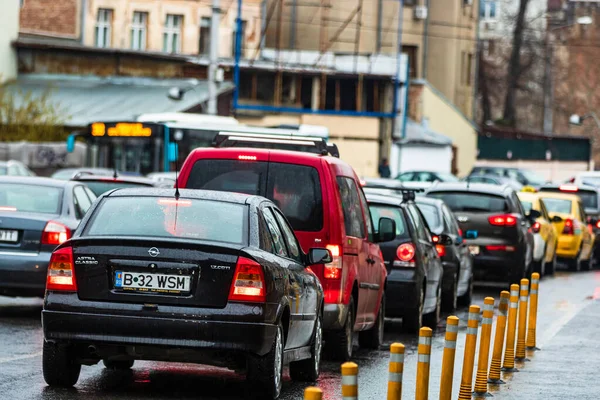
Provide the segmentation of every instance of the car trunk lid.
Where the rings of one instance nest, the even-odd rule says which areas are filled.
[[[58,219],[59,216],[54,214],[44,214],[6,211],[8,212],[0,212],[0,251],[23,252],[38,252],[42,250],[46,250],[51,251],[56,245],[41,245],[43,231],[49,221],[54,219]]]

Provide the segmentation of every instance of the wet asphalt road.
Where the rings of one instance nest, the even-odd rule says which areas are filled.
[[[41,370],[41,355],[42,333],[40,323],[41,299],[12,299],[0,297],[0,399],[118,399],[243,399],[248,390],[243,376],[222,369],[185,364],[137,362],[131,372],[114,372],[104,369],[102,364],[83,368],[78,384],[70,390],[48,388],[44,383]],[[575,334],[569,330],[581,330],[583,322],[579,323],[576,317],[600,296],[600,271],[573,273],[557,272],[556,276],[543,279],[541,283],[538,328],[538,346],[560,351],[565,335]],[[359,366],[359,393],[361,399],[386,399],[388,352],[383,348],[379,351],[356,350],[354,360]],[[528,378],[538,370],[543,371],[552,360],[545,360],[540,354],[530,354],[531,361],[523,367],[523,371],[504,377],[508,384],[489,388],[496,398],[525,398],[518,395],[526,380],[530,391],[526,397],[531,400],[544,391],[543,387],[537,388]],[[403,398],[414,398],[416,367],[416,337],[400,333],[401,321],[386,321],[385,348],[392,342],[403,342],[406,348]],[[318,385],[325,392],[324,399],[341,399],[339,363],[325,361]],[[431,361],[430,398],[438,398],[439,378],[444,339],[443,321],[434,336]],[[453,398],[457,398],[462,362],[466,309],[460,309],[456,313],[461,319],[457,350]],[[305,384],[294,383],[286,375],[282,399],[301,399]],[[476,291],[474,303],[481,305],[485,296],[499,297],[500,288],[480,288]],[[596,331],[588,333],[600,338],[600,324],[594,324]],[[578,375],[576,365],[570,365],[568,374]],[[561,379],[568,384],[569,376],[562,373]],[[586,348],[581,347],[581,360],[586,356]],[[578,358],[574,346],[570,351],[574,359]],[[544,400],[550,397],[544,392]]]

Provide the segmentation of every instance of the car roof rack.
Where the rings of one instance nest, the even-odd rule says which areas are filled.
[[[403,198],[403,202],[410,201],[414,201],[416,197],[416,193],[421,193],[426,191],[421,188],[411,188],[402,186],[398,186],[376,185],[378,184],[368,185],[368,184],[363,187],[369,189],[383,189],[401,193]]]
[[[328,143],[324,138],[319,137],[288,135],[260,134],[254,133],[245,133],[221,131],[213,138],[212,146],[217,148],[234,147],[243,147],[260,144],[269,145],[273,145],[282,144],[280,145],[298,146],[298,151],[305,151],[301,148],[311,147],[315,149],[314,153],[322,155],[330,155],[339,159],[339,151],[336,144]]]

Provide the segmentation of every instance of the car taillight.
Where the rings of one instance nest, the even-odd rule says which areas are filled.
[[[64,291],[77,291],[77,287],[75,277],[72,248],[70,247],[64,247],[53,252],[48,266],[46,288],[47,290]]]
[[[415,266],[415,259],[414,261],[416,251],[415,246],[411,243],[404,243],[397,247],[396,254],[397,259],[394,262],[394,266],[413,267]]]
[[[255,161],[257,160],[257,156],[251,155],[238,155],[238,160],[247,161]]]
[[[487,219],[491,225],[498,226],[515,226],[517,222],[517,218],[516,217],[512,215],[507,214],[505,215],[501,215],[491,216]]]
[[[432,237],[432,241],[435,243],[439,243],[440,239],[440,237],[436,235],[433,235]]]
[[[564,225],[563,229],[562,234],[565,234],[570,235],[574,233],[574,221],[571,219],[567,219],[564,221]]]
[[[63,243],[71,237],[71,230],[63,224],[53,221],[49,221],[46,225],[42,234],[42,238],[41,243],[45,245],[59,245]]]
[[[261,265],[255,261],[244,257],[239,257],[237,262],[228,300],[242,302],[266,302],[265,282],[263,269]]]
[[[444,257],[446,254],[446,250],[445,246],[440,244],[436,244],[435,246],[438,254],[440,257]]]
[[[595,227],[596,225],[596,228],[600,229],[600,220],[596,223]]]
[[[534,233],[538,233],[540,232],[541,224],[539,222],[535,222],[532,226],[532,232]]]
[[[513,246],[501,245],[488,245],[487,247],[486,245],[486,250],[491,251],[500,251],[513,252],[517,249]]]
[[[341,275],[342,269],[342,264],[341,249],[339,245],[327,245],[326,248],[331,252],[332,256],[332,262],[324,265],[324,279],[340,279],[342,274]]]

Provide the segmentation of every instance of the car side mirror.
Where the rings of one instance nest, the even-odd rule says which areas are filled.
[[[534,221],[541,216],[541,212],[531,209],[527,215],[527,218],[531,221],[533,222]]]
[[[310,248],[308,255],[308,262],[307,266],[315,265],[320,264],[327,264],[333,262],[333,257],[331,251],[327,249],[323,248]]]
[[[439,234],[441,235],[437,235],[438,240],[436,243],[436,244],[447,245],[453,245],[454,243],[453,239],[448,235],[444,234]]]
[[[394,240],[396,237],[396,224],[394,220],[386,217],[379,218],[378,229],[378,242],[386,242]]]
[[[562,222],[563,221],[562,217],[561,217],[557,215],[556,215],[552,217],[551,218],[551,222],[556,223]]]

